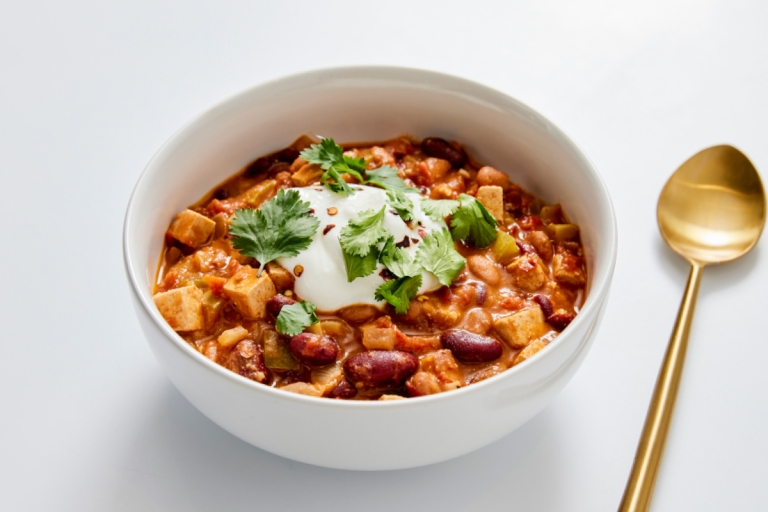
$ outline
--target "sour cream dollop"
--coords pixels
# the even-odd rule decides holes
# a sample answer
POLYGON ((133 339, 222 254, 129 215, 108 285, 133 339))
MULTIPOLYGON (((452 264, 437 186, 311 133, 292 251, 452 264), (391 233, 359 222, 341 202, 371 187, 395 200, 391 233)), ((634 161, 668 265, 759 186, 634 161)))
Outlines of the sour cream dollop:
MULTIPOLYGON (((355 193, 348 196, 336 193, 324 187, 305 187, 296 189, 303 200, 309 202, 321 223, 308 248, 295 257, 278 259, 278 263, 296 275, 297 265, 303 268, 295 283, 295 292, 301 299, 310 301, 321 311, 333 311, 355 304, 368 304, 382 307, 384 302, 374 300, 375 291, 385 280, 380 274, 384 267, 380 262, 373 274, 348 282, 339 236, 342 229, 362 212, 368 210, 379 210, 388 203, 385 189, 354 185, 355 193)), ((407 236, 411 244, 404 249, 414 258, 422 241, 419 229, 425 234, 448 227, 443 221, 435 221, 422 211, 420 195, 408 194, 414 205, 414 219, 409 225, 387 205, 382 226, 400 243, 407 236)), ((420 293, 438 289, 441 285, 433 274, 423 270, 420 293)))

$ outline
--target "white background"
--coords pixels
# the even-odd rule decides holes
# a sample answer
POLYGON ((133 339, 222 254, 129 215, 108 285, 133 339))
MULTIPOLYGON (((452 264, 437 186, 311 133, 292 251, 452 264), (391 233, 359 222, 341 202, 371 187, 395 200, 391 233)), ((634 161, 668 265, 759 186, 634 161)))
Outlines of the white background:
MULTIPOLYGON (((763 2, 647 0, 630 4, 610 1, 465 2, 184 2, 83 0, 66 2, 4 2, 0 23, 0 191, 2 348, 0 352, 0 508, 6 510, 120 511, 129 510, 330 510, 337 511, 448 510, 611 511, 619 503, 652 389, 686 279, 687 265, 662 244, 655 223, 656 198, 668 175, 689 156, 707 146, 725 142, 739 146, 768 177, 768 4, 763 2), (526 102, 563 128, 596 164, 612 194, 619 222, 619 258, 606 318, 591 354, 575 378, 548 409, 513 434, 473 454, 429 467, 384 473, 358 473, 321 469, 282 459, 245 444, 217 427, 193 408, 161 373, 142 337, 130 303, 121 260, 121 223, 131 188, 148 159, 177 128, 215 102, 253 84, 305 69, 348 64, 406 65, 451 73, 487 84, 526 102)), ((654 511, 766 510, 768 478, 766 287, 768 283, 768 249, 765 238, 752 253, 731 265, 705 270, 682 387, 654 500, 654 511)))

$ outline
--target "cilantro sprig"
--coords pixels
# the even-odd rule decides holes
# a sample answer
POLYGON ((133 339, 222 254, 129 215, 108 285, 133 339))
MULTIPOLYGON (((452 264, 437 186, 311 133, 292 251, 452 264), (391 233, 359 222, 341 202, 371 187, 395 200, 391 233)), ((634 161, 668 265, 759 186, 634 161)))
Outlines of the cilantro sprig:
POLYGON ((405 222, 413 220, 414 216, 413 210, 414 206, 412 200, 399 190, 387 190, 388 203, 398 214, 405 222))
POLYGON ((385 300, 393 306, 397 314, 402 315, 408 312, 411 300, 415 297, 422 283, 422 275, 418 274, 419 275, 403 277, 388 281, 379 286, 375 292, 375 300, 385 300))
POLYGON ((316 307, 313 303, 306 301, 301 301, 290 305, 286 305, 282 307, 276 319, 276 329, 281 333, 288 336, 295 336, 303 332, 304 328, 319 322, 319 320, 315 313, 316 307))
POLYGON ((263 270, 267 263, 279 258, 295 256, 308 247, 320 224, 319 220, 311 215, 310 204, 301 200, 299 193, 295 190, 283 190, 278 191, 277 196, 264 203, 256 210, 249 208, 236 210, 229 229, 233 236, 232 243, 234 247, 246 256, 255 258, 261 264, 258 274, 263 270))
POLYGON ((343 148, 335 143, 332 138, 323 138, 319 144, 315 144, 301 152, 300 156, 309 163, 318 165, 325 171, 321 177, 321 183, 333 191, 347 195, 354 193, 354 189, 347 184, 342 175, 347 174, 353 176, 360 184, 376 186, 388 190, 399 191, 403 193, 419 193, 414 188, 408 187, 398 175, 398 170, 386 165, 373 170, 366 170, 365 158, 356 158, 345 156, 343 148))
POLYGON ((496 230, 498 223, 478 199, 462 193, 459 197, 459 208, 452 216, 450 225, 452 236, 454 240, 466 240, 473 244, 476 248, 482 248, 486 247, 496 240, 496 230))
POLYGON ((435 275, 441 284, 448 286, 456 279, 465 266, 466 262, 464 258, 457 252, 451 236, 447 229, 443 229, 430 233, 424 240, 418 251, 417 258, 418 263, 426 270, 435 275))
POLYGON ((475 198, 466 194, 461 194, 458 200, 423 200, 421 206, 426 214, 436 220, 442 220, 446 217, 451 216, 451 234, 454 240, 466 240, 476 247, 481 248, 486 247, 496 240, 496 230, 498 223, 488 211, 482 203, 475 198))

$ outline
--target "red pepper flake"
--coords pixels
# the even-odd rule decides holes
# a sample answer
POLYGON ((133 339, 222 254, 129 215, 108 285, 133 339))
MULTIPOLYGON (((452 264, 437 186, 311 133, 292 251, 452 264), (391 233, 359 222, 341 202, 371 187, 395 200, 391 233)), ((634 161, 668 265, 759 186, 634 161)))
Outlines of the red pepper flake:
POLYGON ((293 270, 293 274, 294 273, 296 277, 300 277, 303 273, 304 271, 304 267, 301 265, 296 265, 293 270))
POLYGON ((335 207, 329 207, 327 210, 327 214, 331 216, 333 216, 337 214, 338 213, 338 209, 335 207))
POLYGON ((309 215, 313 215, 315 214, 315 210, 314 208, 310 208, 309 213, 309 215))
POLYGON ((419 228, 418 231, 419 236, 423 239, 426 238, 427 234, 425 230, 421 228, 419 228))
POLYGON ((402 241, 395 244, 396 247, 401 248, 406 248, 410 246, 410 240, 408 236, 405 236, 403 240, 402 241))
POLYGON ((327 224, 323 230, 323 235, 325 235, 332 230, 335 226, 335 224, 327 224))
POLYGON ((413 238, 409 239, 415 244, 419 243, 419 239, 411 237, 413 238))

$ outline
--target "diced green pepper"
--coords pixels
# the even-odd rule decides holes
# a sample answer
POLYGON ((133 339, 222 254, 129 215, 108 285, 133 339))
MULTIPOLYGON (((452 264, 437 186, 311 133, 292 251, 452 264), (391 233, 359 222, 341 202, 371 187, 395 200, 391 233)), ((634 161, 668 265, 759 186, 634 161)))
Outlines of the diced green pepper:
POLYGON ((519 250, 515 238, 503 231, 499 231, 497 234, 497 238, 492 247, 492 251, 497 262, 503 265, 507 265, 515 258, 519 255, 519 250))
POLYGON ((224 306, 226 302, 225 300, 215 295, 212 291, 208 290, 204 294, 202 299, 203 313, 206 329, 210 329, 219 319, 224 306))
POLYGON ((276 331, 265 331, 263 335, 264 345, 264 353, 265 365, 269 368, 275 370, 295 370, 299 369, 300 365, 296 360, 291 353, 287 343, 276 331))

